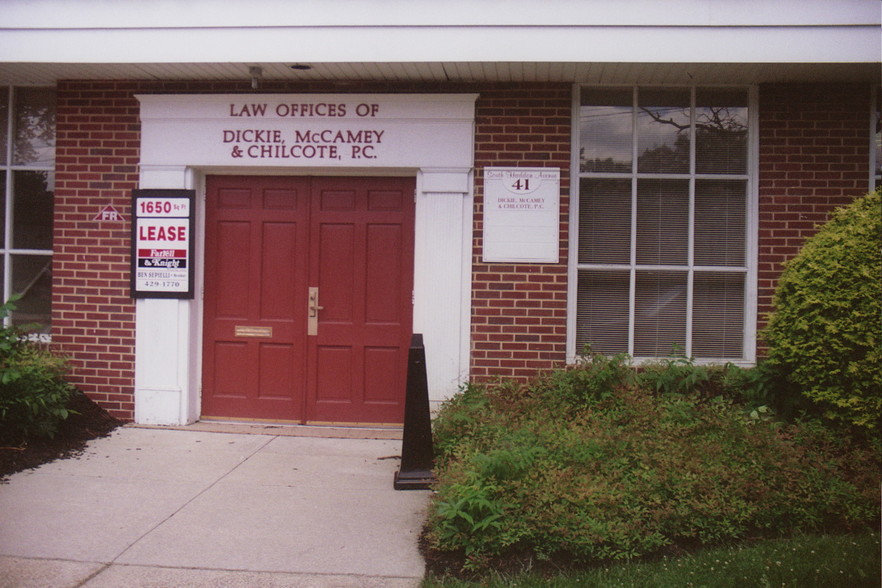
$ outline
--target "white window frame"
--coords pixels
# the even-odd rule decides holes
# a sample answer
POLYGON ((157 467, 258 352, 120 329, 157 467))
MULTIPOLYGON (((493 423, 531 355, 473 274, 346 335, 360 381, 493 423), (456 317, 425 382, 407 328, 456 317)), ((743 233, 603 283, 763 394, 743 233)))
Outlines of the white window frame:
MULTIPOLYGON (((0 155, 0 171, 5 171, 5 222, 0 240, 0 254, 3 260, 2 275, 2 302, 7 301, 13 293, 12 274, 12 257, 18 255, 53 256, 53 249, 18 249, 12 247, 14 215, 14 178, 15 172, 28 171, 55 173, 55 156, 53 156, 52 164, 47 166, 21 165, 14 165, 14 148, 15 138, 14 131, 16 90, 23 88, 38 88, 56 91, 56 87, 46 86, 17 86, 0 84, 0 92, 5 92, 8 100, 8 108, 7 119, 0 123, 6 125, 7 135, 7 142, 5 150, 0 155)), ((42 333, 31 336, 42 342, 51 342, 51 334, 42 333)), ((11 317, 7 317, 3 320, 6 325, 11 324, 11 317)))
POLYGON ((874 191, 878 187, 882 186, 882 176, 876 174, 876 167, 879 163, 876 159, 876 145, 881 134, 875 129, 879 118, 882 114, 877 108, 878 101, 880 100, 880 93, 882 93, 882 87, 878 86, 872 86, 871 91, 869 136, 870 138, 870 158, 869 185, 870 191, 874 191))
MULTIPOLYGON (((656 266, 636 265, 634 257, 636 233, 631 231, 631 262, 625 265, 581 264, 578 259, 579 235, 579 208, 581 179, 589 177, 604 178, 631 178, 635 183, 638 178, 689 179, 693 186, 695 178, 731 179, 735 176, 720 174, 654 174, 634 173, 626 174, 582 173, 580 163, 580 123, 581 89, 592 87, 662 89, 689 88, 691 93, 691 108, 694 113, 696 89, 704 89, 741 87, 748 91, 748 146, 746 178, 747 186, 747 204, 745 230, 744 332, 741 358, 696 358, 696 363, 711 364, 726 362, 748 367, 756 364, 758 252, 759 205, 758 190, 759 175, 758 90, 756 86, 730 84, 726 85, 634 85, 618 84, 603 86, 593 86, 576 84, 573 91, 572 114, 573 118, 572 133, 569 235, 567 326, 567 359, 570 364, 581 358, 581 350, 576 350, 578 280, 579 270, 592 269, 620 269, 630 271, 632 283, 630 288, 628 354, 634 358, 634 302, 635 292, 633 281, 636 269, 651 270, 656 266)), ((686 345, 685 356, 691 358, 692 340, 691 332, 692 318, 692 280, 687 295, 686 345)), ((690 194, 690 233, 695 229, 692 215, 694 194, 690 194)), ((654 361, 661 358, 638 357, 633 359, 637 364, 654 361)), ((690 158, 694 162, 695 152, 694 129, 693 125, 690 158)), ((692 272, 695 266, 690 261, 683 271, 692 272)), ((633 144, 635 162, 637 146, 636 137, 633 144)), ((733 268, 720 268, 733 273, 733 268)), ((636 197, 632 188, 632 199, 636 197)), ((739 175, 738 179, 746 179, 739 175)))

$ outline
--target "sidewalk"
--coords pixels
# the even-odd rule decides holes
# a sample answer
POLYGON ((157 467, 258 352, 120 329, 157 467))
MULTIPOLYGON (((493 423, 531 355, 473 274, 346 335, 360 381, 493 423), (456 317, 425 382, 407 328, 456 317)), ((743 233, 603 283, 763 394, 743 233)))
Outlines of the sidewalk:
POLYGON ((109 437, 92 441, 84 454, 13 475, 7 484, 0 484, 0 588, 108 587, 147 586, 197 587, 213 586, 283 587, 418 586, 425 569, 417 545, 429 491, 394 491, 392 485, 401 449, 400 440, 342 439, 123 427, 109 437))

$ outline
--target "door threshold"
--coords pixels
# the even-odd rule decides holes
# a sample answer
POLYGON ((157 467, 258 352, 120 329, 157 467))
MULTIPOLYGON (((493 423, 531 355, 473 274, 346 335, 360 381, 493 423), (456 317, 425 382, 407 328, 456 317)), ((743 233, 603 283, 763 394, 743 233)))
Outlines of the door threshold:
POLYGON ((244 434, 323 438, 401 440, 403 436, 402 426, 388 425, 324 424, 311 423, 303 424, 293 422, 231 420, 211 418, 205 418, 189 425, 171 426, 129 425, 141 428, 154 428, 234 434, 244 434))

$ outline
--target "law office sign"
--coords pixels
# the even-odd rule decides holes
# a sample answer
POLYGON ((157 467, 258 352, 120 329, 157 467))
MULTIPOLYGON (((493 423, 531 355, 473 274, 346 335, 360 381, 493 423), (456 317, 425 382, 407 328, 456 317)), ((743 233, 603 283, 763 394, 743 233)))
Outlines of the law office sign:
POLYGON ((419 168, 429 163, 436 168, 471 167, 472 161, 476 94, 303 94, 164 95, 138 95, 142 128, 141 164, 174 165, 181 160, 192 166, 284 166, 419 168))
POLYGON ((194 241, 193 237, 195 192, 191 190, 148 189, 133 191, 132 198, 133 224, 132 244, 131 293, 134 298, 194 298, 194 241))

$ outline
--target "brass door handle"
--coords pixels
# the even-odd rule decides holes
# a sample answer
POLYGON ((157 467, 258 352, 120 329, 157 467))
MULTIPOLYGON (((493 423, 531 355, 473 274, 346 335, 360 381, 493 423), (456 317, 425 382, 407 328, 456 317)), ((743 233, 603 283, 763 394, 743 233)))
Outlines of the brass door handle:
POLYGON ((318 327, 318 312, 325 307, 319 306, 319 298, 318 287, 308 287, 308 323, 307 328, 309 337, 317 335, 318 327))
POLYGON ((309 287, 309 317, 316 317, 319 310, 323 310, 325 308, 318 305, 318 287, 309 287))

